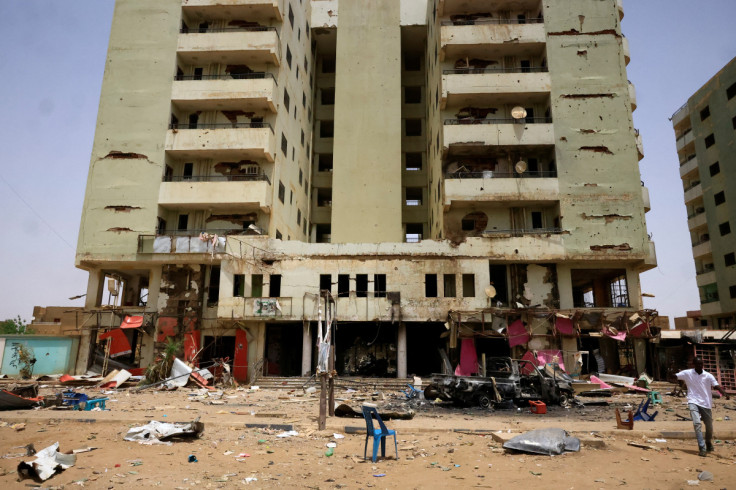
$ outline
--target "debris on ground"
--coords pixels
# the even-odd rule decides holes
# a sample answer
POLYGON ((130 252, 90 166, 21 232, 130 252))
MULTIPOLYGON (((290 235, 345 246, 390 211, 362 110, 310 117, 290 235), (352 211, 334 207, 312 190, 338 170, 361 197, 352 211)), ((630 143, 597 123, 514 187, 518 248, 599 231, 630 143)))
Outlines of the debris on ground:
POLYGON ((144 426, 130 428, 123 440, 137 442, 143 444, 170 444, 169 440, 173 438, 181 438, 185 437, 196 438, 200 437, 204 430, 204 424, 197 419, 190 423, 167 423, 155 421, 150 422, 144 426))
POLYGON ((557 428, 550 428, 546 429, 539 429, 530 431, 515 437, 503 444, 503 448, 529 453, 549 455, 559 455, 565 452, 579 452, 580 448, 580 440, 569 435, 565 430, 557 428))
POLYGON ((75 454, 68 454, 59 452, 59 443, 57 442, 37 453, 35 459, 27 462, 23 461, 18 465, 17 470, 20 479, 33 478, 40 481, 44 481, 50 478, 56 473, 74 466, 77 458, 75 454))

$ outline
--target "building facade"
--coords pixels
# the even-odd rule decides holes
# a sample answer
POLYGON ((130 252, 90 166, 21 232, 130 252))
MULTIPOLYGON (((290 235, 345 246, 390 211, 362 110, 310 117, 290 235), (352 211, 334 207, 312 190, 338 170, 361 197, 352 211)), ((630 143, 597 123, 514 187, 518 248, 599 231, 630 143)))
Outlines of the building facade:
POLYGON ((734 59, 694 94, 687 101, 672 117, 686 205, 701 306, 701 317, 707 321, 707 327, 718 329, 736 327, 736 234, 736 223, 731 224, 731 220, 736 214, 736 155, 733 148, 736 144, 736 59, 734 59))
MULTIPOLYGON (((615 341, 599 333, 612 325, 627 329, 642 323, 639 273, 656 266, 654 245, 647 236, 645 217, 650 201, 640 179, 641 140, 631 121, 637 98, 627 78, 628 44, 621 32, 622 3, 615 0, 161 0, 117 0, 77 251, 77 266, 89 271, 85 344, 94 344, 97 330, 118 326, 125 315, 143 315, 143 327, 126 334, 134 347, 129 361, 143 365, 151 361, 160 339, 185 335, 202 360, 229 356, 239 378, 260 370, 269 375, 301 375, 314 371, 317 322, 327 300, 335 319, 336 371, 345 375, 403 376, 441 371, 445 355, 456 361, 459 338, 475 338, 478 355, 517 355, 528 349, 560 349, 572 364, 575 351, 600 349, 616 366, 615 341), (530 338, 512 349, 506 327, 519 318, 530 338), (563 335, 555 327, 556 318, 568 318, 575 329, 563 335)), ((641 365, 646 348, 633 340, 629 348, 641 365)))

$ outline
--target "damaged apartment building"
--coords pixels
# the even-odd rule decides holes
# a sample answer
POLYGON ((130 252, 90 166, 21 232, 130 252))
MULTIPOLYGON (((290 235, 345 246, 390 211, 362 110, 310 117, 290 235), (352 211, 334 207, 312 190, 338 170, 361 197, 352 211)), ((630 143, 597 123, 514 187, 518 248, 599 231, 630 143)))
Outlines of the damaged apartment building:
POLYGON ((640 180, 641 140, 632 123, 636 94, 625 74, 630 52, 620 24, 624 14, 621 0, 122 0, 116 2, 75 262, 90 273, 78 367, 82 372, 104 348, 99 337, 124 339, 125 348, 114 348, 117 363, 145 368, 170 338, 184 341, 185 356, 204 363, 228 357, 238 380, 254 374, 297 376, 315 372, 318 318, 334 310, 336 370, 340 375, 400 377, 430 374, 457 360, 462 341, 473 338, 478 356, 520 356, 528 350, 562 350, 569 366, 576 362, 576 352, 598 350, 611 373, 633 359, 639 372, 647 363, 650 312, 642 309, 639 274, 656 266, 654 247, 646 232, 649 193, 640 180))

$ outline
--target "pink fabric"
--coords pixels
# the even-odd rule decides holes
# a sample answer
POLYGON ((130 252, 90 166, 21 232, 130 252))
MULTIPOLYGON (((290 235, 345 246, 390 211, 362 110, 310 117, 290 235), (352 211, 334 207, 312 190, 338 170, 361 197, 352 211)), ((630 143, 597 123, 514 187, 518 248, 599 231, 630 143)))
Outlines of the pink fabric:
POLYGON ((591 375, 590 380, 592 383, 599 384, 601 389, 610 389, 614 388, 612 386, 607 384, 598 378, 597 376, 591 375))
POLYGON ((649 324, 644 322, 630 330, 630 335, 634 337, 642 337, 646 334, 648 327, 649 329, 649 324))
POLYGON ((623 384, 623 386, 630 390, 631 390, 644 393, 649 393, 651 390, 633 385, 623 384))
POLYGON ((477 355, 475 347, 474 339, 471 338, 467 339, 462 339, 461 347, 460 362, 456 368, 455 375, 460 376, 469 376, 478 373, 479 369, 478 368, 477 355))
POLYGON ((562 370, 566 372, 564 364, 562 351, 558 350, 541 350, 537 352, 538 365, 542 366, 548 363, 557 363, 562 370))
POLYGON ((574 329, 574 325, 572 320, 568 318, 556 317, 555 324, 556 328, 558 332, 564 335, 574 335, 575 330, 574 329))
POLYGON ((621 331, 617 333, 619 334, 613 335, 611 331, 604 327, 603 332, 605 335, 615 340, 619 341, 623 341, 625 340, 627 335, 625 331, 621 331))
POLYGON ((521 320, 516 320, 511 324, 507 327, 507 331, 509 342, 510 347, 521 345, 528 343, 531 337, 521 320))

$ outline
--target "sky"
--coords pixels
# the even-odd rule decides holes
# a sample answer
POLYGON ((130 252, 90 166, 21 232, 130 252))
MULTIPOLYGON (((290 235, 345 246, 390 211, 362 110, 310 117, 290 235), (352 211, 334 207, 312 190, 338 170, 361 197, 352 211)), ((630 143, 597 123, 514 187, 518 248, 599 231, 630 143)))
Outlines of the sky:
MULTIPOLYGON (((34 306, 83 306, 83 301, 67 299, 86 292, 87 273, 74 267, 74 257, 95 126, 110 27, 114 5, 114 0, 0 0, 0 17, 4 20, 0 35, 0 106, 6 112, 0 123, 0 224, 11 237, 0 254, 0 319, 20 316, 30 322, 34 306)), ((636 87, 638 106, 633 119, 643 136, 645 157, 640 163, 642 178, 650 192, 652 210, 646 215, 648 228, 657 246, 658 267, 642 275, 642 291, 656 296, 644 299, 644 305, 672 318, 700 308, 673 131, 668 118, 701 86, 736 55, 736 29, 732 28, 736 12, 736 0, 624 0, 623 30, 630 43, 631 59, 627 75, 636 87)))

